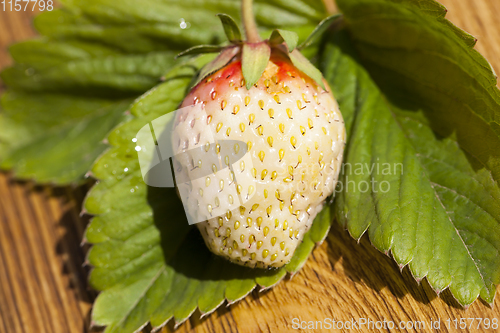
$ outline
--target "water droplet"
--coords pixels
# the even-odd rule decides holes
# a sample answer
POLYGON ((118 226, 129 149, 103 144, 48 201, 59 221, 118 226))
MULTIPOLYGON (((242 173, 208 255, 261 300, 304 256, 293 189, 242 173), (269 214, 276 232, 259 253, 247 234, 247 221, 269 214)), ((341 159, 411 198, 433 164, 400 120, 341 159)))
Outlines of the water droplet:
POLYGON ((182 17, 179 21, 179 25, 181 29, 186 29, 190 28, 191 24, 188 22, 186 22, 182 17))

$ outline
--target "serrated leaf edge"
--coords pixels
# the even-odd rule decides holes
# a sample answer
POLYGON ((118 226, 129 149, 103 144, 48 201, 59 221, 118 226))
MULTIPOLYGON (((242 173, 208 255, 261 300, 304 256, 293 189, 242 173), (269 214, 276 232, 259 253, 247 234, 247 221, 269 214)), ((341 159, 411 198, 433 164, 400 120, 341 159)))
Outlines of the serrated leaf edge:
MULTIPOLYGON (((431 3, 436 5, 436 8, 441 9, 438 13, 434 12, 426 11, 419 7, 418 10, 424 15, 426 15, 433 19, 444 27, 448 28, 450 32, 454 34, 464 45, 469 52, 475 54, 480 60, 489 65, 490 73, 496 78, 498 78, 490 62, 480 53, 474 48, 477 41, 477 38, 457 26, 446 17, 447 11, 446 7, 435 0, 427 0, 431 3)), ((445 290, 451 286, 451 282, 440 290, 432 285, 427 277, 428 273, 421 277, 416 277, 409 266, 409 271, 416 282, 420 284, 422 279, 426 279, 429 285, 438 296, 445 290)), ((385 253, 377 247, 375 248, 386 255, 390 255, 397 264, 401 267, 400 270, 411 263, 412 259, 406 263, 398 262, 392 254, 392 243, 391 246, 385 253)), ((479 298, 482 299, 479 292, 471 303, 466 303, 462 304, 450 289, 450 293, 456 302, 466 309, 479 298)), ((467 152, 470 154, 480 162, 496 184, 500 185, 498 181, 496 181, 490 169, 485 165, 470 152, 467 152)), ((371 224, 368 224, 364 231, 363 231, 358 238, 354 237, 351 232, 347 229, 351 237, 355 239, 359 243, 364 234, 367 232, 371 224)), ((492 302, 487 304, 493 305, 496 295, 496 291, 492 298, 492 302)), ((472 258, 472 260, 477 270, 476 262, 472 258)), ((413 3, 408 6, 417 7, 413 3)), ((481 118, 484 122, 488 123, 482 116, 481 118)), ((442 205, 441 201, 438 197, 438 202, 442 205)), ((463 238, 459 235, 460 239, 463 243, 463 238)), ((482 274, 479 272, 480 275, 483 282, 482 274)), ((375 246, 372 242, 370 238, 370 243, 375 246)), ((491 85, 495 88, 495 83, 491 85)), ((464 247, 469 251, 464 243, 464 247)), ((348 28, 348 21, 346 25, 348 28)), ((302 45, 298 47, 300 49, 302 45)))

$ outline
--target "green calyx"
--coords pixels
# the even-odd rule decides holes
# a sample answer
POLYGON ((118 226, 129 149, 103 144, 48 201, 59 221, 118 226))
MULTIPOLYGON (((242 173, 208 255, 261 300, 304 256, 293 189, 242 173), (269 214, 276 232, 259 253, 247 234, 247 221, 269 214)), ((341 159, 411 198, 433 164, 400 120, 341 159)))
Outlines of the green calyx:
POLYGON ((257 31, 251 8, 251 0, 242 0, 242 16, 247 40, 243 40, 241 32, 237 24, 233 18, 225 14, 217 14, 230 44, 226 46, 216 45, 202 45, 193 47, 180 53, 177 57, 208 53, 220 53, 214 60, 201 69, 192 86, 195 86, 206 77, 227 65, 236 58, 241 58, 242 64, 242 73, 246 83, 246 88, 250 89, 261 77, 268 63, 273 52, 277 52, 289 58, 294 66, 312 79, 321 87, 325 89, 321 72, 301 54, 300 50, 308 46, 330 26, 342 23, 342 15, 333 15, 323 20, 306 39, 302 44, 298 45, 298 36, 295 32, 279 29, 273 31, 268 39, 261 41, 257 31))

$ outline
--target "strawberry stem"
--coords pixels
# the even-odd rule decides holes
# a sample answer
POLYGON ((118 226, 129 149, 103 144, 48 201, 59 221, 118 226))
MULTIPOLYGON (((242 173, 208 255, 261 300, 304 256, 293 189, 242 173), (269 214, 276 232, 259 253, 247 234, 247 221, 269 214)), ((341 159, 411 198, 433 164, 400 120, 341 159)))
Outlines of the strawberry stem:
POLYGON ((252 4, 253 0, 242 0, 242 19, 246 37, 248 43, 257 43, 261 41, 256 24, 254 17, 252 4))
POLYGON ((328 15, 332 15, 336 13, 337 11, 336 6, 334 2, 334 0, 323 0, 323 3, 327 12, 328 15))

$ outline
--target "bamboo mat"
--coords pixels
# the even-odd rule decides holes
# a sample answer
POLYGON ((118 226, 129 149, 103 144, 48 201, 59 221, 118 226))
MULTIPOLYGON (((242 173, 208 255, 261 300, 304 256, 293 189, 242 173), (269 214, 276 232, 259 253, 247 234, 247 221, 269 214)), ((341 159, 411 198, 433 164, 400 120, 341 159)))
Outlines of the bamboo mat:
MULTIPOLYGON (((202 320, 198 312, 176 332, 291 332, 293 318, 310 321, 332 318, 343 321, 361 318, 398 321, 418 320, 428 322, 441 318, 441 332, 456 331, 445 328, 445 320, 465 318, 500 318, 500 301, 498 296, 492 309, 482 301, 476 301, 467 311, 459 308, 447 290, 437 297, 425 280, 418 284, 405 267, 402 274, 392 260, 372 247, 364 236, 359 244, 335 226, 326 241, 314 251, 304 268, 294 277, 265 292, 254 292, 242 301, 229 307, 223 307, 202 320)), ((88 332, 91 304, 96 295, 87 285, 87 269, 83 266, 86 250, 79 245, 87 220, 78 216, 86 188, 52 189, 48 187, 38 187, 28 182, 15 182, 7 173, 0 173, 0 333, 36 332, 43 333, 73 333, 88 332)), ((500 0, 443 0, 449 11, 447 18, 479 39, 476 48, 489 59, 497 73, 500 73, 500 0)), ((35 36, 31 24, 32 13, 0 12, 0 69, 11 63, 5 48, 8 44, 35 36)), ((475 332, 480 330, 468 329, 463 331, 475 332)), ((171 324, 164 331, 173 329, 171 324)))

